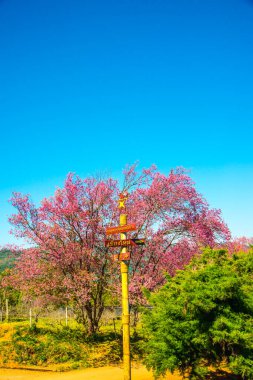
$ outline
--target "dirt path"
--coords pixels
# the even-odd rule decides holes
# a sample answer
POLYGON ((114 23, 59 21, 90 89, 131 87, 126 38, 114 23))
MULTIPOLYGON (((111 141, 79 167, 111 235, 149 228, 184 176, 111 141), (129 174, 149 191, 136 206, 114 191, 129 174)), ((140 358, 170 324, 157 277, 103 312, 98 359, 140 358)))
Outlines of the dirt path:
MULTIPOLYGON (((123 369, 116 367, 104 367, 102 368, 92 368, 59 373, 60 372, 44 372, 13 369, 0 369, 0 380, 63 380, 123 380, 123 369)), ((132 368, 132 380, 153 380, 152 373, 148 372, 144 367, 132 368)), ((168 375, 165 380, 180 380, 181 378, 176 376, 168 375)))

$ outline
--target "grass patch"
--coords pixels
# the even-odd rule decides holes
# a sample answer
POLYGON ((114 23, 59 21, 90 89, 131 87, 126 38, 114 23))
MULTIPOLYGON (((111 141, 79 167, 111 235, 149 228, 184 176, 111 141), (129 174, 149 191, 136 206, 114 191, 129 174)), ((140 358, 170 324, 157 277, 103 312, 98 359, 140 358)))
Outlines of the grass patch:
MULTIPOLYGON (((8 323, 0 325, 0 349, 1 353, 0 362, 0 366, 35 367, 46 367, 55 370, 66 370, 89 367, 96 367, 120 364, 122 360, 122 337, 119 328, 117 333, 113 327, 106 326, 101 332, 92 336, 87 336, 81 324, 73 327, 66 327, 59 324, 40 322, 30 328, 27 323, 21 322, 17 323, 8 323)), ((139 360, 142 355, 140 342, 143 341, 135 333, 131 343, 133 359, 139 360)))

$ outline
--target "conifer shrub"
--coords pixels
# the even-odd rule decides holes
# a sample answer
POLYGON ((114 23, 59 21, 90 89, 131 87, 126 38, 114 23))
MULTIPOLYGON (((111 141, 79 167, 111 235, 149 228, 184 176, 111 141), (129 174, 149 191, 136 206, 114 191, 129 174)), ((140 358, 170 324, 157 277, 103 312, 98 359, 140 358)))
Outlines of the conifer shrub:
MULTIPOLYGON (((147 338, 145 362, 148 368, 153 370, 156 376, 164 375, 168 370, 172 372, 177 371, 190 379, 207 379, 212 374, 216 374, 225 369, 232 375, 236 375, 240 379, 253 379, 253 251, 246 253, 238 253, 231 256, 222 250, 216 250, 206 249, 202 255, 195 257, 185 270, 177 272, 175 278, 168 277, 167 284, 156 293, 146 295, 152 308, 145 313, 143 320, 145 334, 147 338)), ((226 375, 227 380, 230 375, 226 375)))

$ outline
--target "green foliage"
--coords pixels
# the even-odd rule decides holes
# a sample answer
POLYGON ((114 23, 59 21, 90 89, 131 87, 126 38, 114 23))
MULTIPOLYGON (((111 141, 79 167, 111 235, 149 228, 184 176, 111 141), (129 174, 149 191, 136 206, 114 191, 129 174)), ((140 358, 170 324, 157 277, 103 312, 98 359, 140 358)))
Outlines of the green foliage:
POLYGON ((0 252, 0 308, 2 312, 5 308, 6 304, 6 299, 8 299, 8 302, 9 306, 15 306, 20 302, 21 294, 18 290, 13 288, 10 286, 6 285, 4 280, 9 276, 10 271, 14 264, 16 257, 20 254, 18 253, 14 253, 7 249, 1 249, 0 252))
MULTIPOLYGON (((46 323, 42 321, 30 328, 26 323, 10 323, 0 324, 0 366, 15 363, 15 366, 38 366, 49 367, 60 370, 71 369, 82 367, 99 367, 111 364, 119 364, 122 360, 122 336, 119 329, 117 333, 112 326, 107 325, 101 333, 97 333, 91 336, 86 333, 84 327, 76 324, 73 328, 68 327, 64 327, 58 324, 46 323)), ((138 360, 142 355, 141 344, 141 337, 136 334, 131 340, 133 359, 138 360)))
POLYGON ((81 362, 85 366, 87 359, 87 351, 82 347, 81 351, 79 341, 80 337, 76 333, 72 334, 69 331, 67 334, 59 331, 53 331, 43 328, 38 328, 34 325, 31 329, 27 329, 27 327, 18 328, 12 338, 12 342, 15 353, 15 360, 19 363, 34 365, 40 365, 56 363, 63 363, 75 361, 76 362, 81 362))
POLYGON ((16 257, 15 256, 18 255, 18 252, 14 257, 13 252, 12 251, 4 248, 2 249, 0 249, 0 273, 9 268, 12 268, 15 262, 16 257))
POLYGON ((1 310, 5 309, 6 301, 7 298, 9 306, 17 306, 21 299, 21 293, 17 290, 13 288, 10 286, 4 286, 3 287, 2 282, 4 282, 5 277, 7 277, 9 273, 9 269, 4 269, 6 270, 0 273, 0 306, 1 310))
POLYGON ((144 328, 148 341, 146 345, 147 355, 145 361, 148 368, 152 368, 157 377, 164 374, 169 370, 173 372, 178 369, 182 374, 192 379, 206 379, 211 367, 217 370, 227 368, 241 379, 253 379, 253 252, 229 256, 223 251, 214 251, 207 248, 202 255, 194 258, 189 266, 183 271, 178 271, 174 278, 168 278, 167 284, 155 294, 148 294, 149 301, 153 308, 144 315, 144 328))

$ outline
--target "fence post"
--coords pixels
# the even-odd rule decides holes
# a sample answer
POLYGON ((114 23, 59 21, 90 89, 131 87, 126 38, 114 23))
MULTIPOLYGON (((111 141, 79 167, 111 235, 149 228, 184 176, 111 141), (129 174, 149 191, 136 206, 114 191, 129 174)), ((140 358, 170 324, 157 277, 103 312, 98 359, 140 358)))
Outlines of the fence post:
POLYGON ((30 306, 29 313, 29 323, 31 329, 32 326, 32 309, 30 306))
POLYGON ((68 325, 68 306, 66 306, 65 311, 65 324, 67 328, 68 325))
POLYGON ((9 308, 8 299, 7 297, 5 301, 6 305, 6 313, 5 318, 7 323, 9 320, 9 308))

